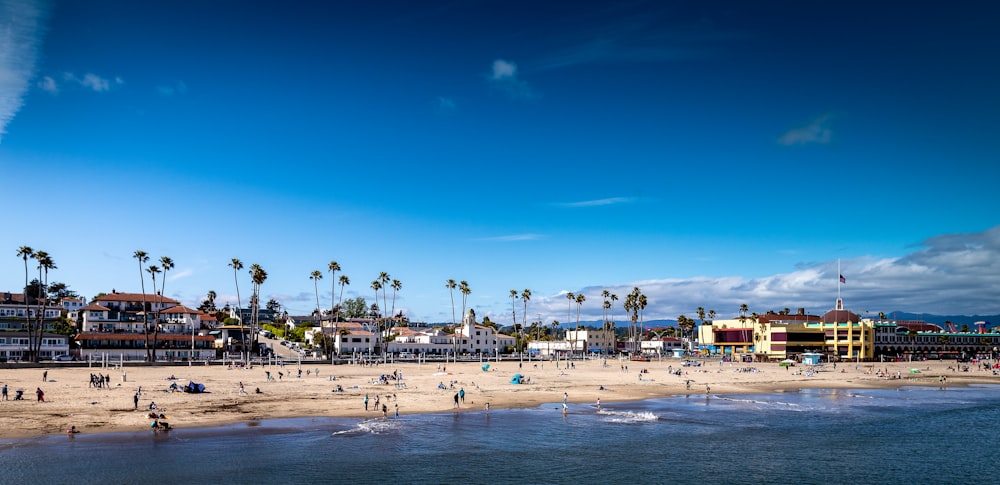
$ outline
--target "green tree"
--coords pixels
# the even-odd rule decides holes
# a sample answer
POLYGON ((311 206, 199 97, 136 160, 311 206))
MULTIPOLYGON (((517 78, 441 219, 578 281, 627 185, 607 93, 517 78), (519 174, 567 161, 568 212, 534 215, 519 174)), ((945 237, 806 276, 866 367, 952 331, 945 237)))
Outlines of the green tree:
POLYGON ((338 306, 342 307, 343 303, 343 292, 345 286, 350 284, 350 278, 346 275, 341 275, 339 279, 339 283, 341 288, 339 298, 339 302, 340 302, 338 306))
POLYGON ((571 311, 572 305, 575 300, 576 295, 575 294, 571 292, 567 292, 566 297, 568 301, 567 308, 567 321, 571 321, 571 311))
POLYGON ((27 291, 29 275, 29 271, 27 263, 28 258, 34 254, 34 250, 28 246, 20 246, 17 252, 17 256, 23 259, 25 271, 25 291, 24 295, 26 330, 29 334, 29 339, 33 326, 30 317, 30 304, 27 291))
POLYGON ((252 308, 251 323, 251 328, 253 344, 253 351, 259 354, 258 336, 259 338, 259 312, 260 290, 261 286, 266 280, 268 276, 267 272, 258 264, 252 264, 250 270, 251 280, 253 285, 254 303, 252 308))

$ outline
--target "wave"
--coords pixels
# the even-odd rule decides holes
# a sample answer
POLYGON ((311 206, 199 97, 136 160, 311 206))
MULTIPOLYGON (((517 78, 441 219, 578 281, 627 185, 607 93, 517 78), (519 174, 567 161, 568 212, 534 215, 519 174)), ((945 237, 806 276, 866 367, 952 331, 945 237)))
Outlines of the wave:
POLYGON ((367 434, 381 434, 394 431, 400 429, 400 422, 396 419, 389 419, 377 418, 363 421, 359 423, 353 428, 333 432, 332 436, 355 436, 367 434))
POLYGON ((605 422, 627 424, 651 422, 655 422, 661 419, 657 415, 651 412, 618 411, 608 410, 600 410, 597 414, 605 416, 605 422))

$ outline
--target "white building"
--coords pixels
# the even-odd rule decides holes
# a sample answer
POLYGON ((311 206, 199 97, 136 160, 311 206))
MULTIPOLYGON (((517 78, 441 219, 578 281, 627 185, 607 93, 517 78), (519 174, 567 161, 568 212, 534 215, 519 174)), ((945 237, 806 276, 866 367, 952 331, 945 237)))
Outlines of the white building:
MULTIPOLYGON (((7 361, 17 361, 22 359, 29 349, 29 337, 27 332, 2 332, 0 335, 0 360, 7 361)), ((68 337, 63 335, 51 334, 42 334, 41 346, 39 350, 39 358, 42 360, 50 360, 60 356, 69 354, 69 348, 68 337)))
POLYGON ((567 330, 565 333, 565 340, 569 342, 571 350, 575 353, 614 353, 616 340, 614 332, 610 330, 567 330))

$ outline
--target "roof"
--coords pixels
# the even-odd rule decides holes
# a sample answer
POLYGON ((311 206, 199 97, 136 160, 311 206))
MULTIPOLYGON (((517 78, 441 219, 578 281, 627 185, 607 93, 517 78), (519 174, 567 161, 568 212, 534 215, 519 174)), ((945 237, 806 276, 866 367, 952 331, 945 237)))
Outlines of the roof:
POLYGON ((161 311, 160 314, 173 314, 177 313, 188 314, 200 314, 200 311, 191 309, 186 307, 182 305, 178 305, 161 311))
POLYGON ((860 319, 858 315, 848 310, 831 310, 824 314, 822 318, 822 323, 856 323, 860 321, 860 319))
MULTIPOLYGON (((146 335, 141 333, 116 333, 94 332, 87 332, 76 335, 75 340, 79 341, 90 340, 107 340, 130 341, 137 341, 146 340, 146 335)), ((192 338, 192 334, 176 333, 167 333, 159 332, 156 338, 157 341, 183 341, 190 342, 192 338)), ((194 335, 195 341, 215 341, 215 337, 208 335, 194 335)), ((153 334, 149 333, 149 340, 153 341, 153 334)))
POLYGON ((141 293, 132 293, 112 292, 114 293, 103 295, 93 300, 96 301, 105 301, 128 302, 141 302, 145 300, 147 302, 160 302, 172 304, 179 304, 179 301, 173 299, 165 296, 147 293, 145 296, 141 293))
POLYGON ((83 311, 110 311, 110 309, 106 307, 100 305, 96 303, 92 303, 80 310, 83 311))

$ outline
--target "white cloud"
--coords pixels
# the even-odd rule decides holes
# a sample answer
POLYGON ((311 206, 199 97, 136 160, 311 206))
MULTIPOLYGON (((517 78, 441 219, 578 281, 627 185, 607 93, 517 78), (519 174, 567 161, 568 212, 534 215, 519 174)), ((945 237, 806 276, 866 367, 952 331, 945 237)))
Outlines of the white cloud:
POLYGON ((557 203, 556 206, 571 208, 594 207, 621 204, 634 202, 637 199, 630 197, 612 197, 609 198, 563 203, 557 203))
POLYGON ((827 113, 815 119, 807 125, 789 130, 778 138, 777 142, 785 146, 811 144, 812 143, 825 144, 830 142, 832 138, 832 131, 829 126, 832 116, 827 113))
POLYGON ((191 276, 193 274, 193 270, 189 269, 186 269, 175 272, 170 272, 169 281, 173 281, 191 276))
POLYGON ((112 81, 93 73, 85 73, 81 78, 70 71, 63 73, 63 80, 68 83, 76 85, 95 92, 105 92, 110 91, 113 87, 123 85, 125 81, 120 77, 115 77, 112 81))
POLYGON ((58 86, 53 78, 48 76, 44 76, 38 83, 39 88, 43 90, 52 94, 58 94, 59 90, 58 86))
MULTIPOLYGON (((843 260, 840 272, 848 281, 841 288, 845 307, 863 316, 894 311, 948 315, 988 315, 1000 312, 1000 225, 978 233, 941 235, 922 241, 911 253, 895 258, 864 256, 843 260)), ((732 318, 737 314, 740 304, 746 303, 752 312, 763 313, 769 310, 805 308, 808 313, 820 315, 833 308, 837 297, 838 275, 836 260, 802 266, 791 272, 756 278, 736 276, 657 279, 567 290, 585 294, 588 300, 583 306, 581 320, 597 320, 602 317, 600 292, 606 289, 619 296, 616 312, 618 322, 623 320, 621 307, 624 296, 637 286, 646 294, 649 304, 644 313, 646 319, 675 319, 680 313, 692 318, 698 306, 716 310, 719 318, 732 318)), ((562 294, 532 299, 532 307, 556 318, 566 314, 566 300, 562 294)))
POLYGON ((517 68, 515 63, 500 59, 496 59, 493 64, 492 80, 502 80, 516 78, 517 68))
POLYGON ((501 59, 497 59, 493 61, 491 74, 486 77, 492 86, 496 89, 504 93, 512 99, 534 99, 540 96, 526 82, 518 79, 518 69, 516 63, 501 59))
POLYGON ((38 49, 41 43, 45 13, 41 4, 30 0, 0 0, 0 141, 6 132, 6 128, 23 105, 26 92, 34 75, 38 49))

